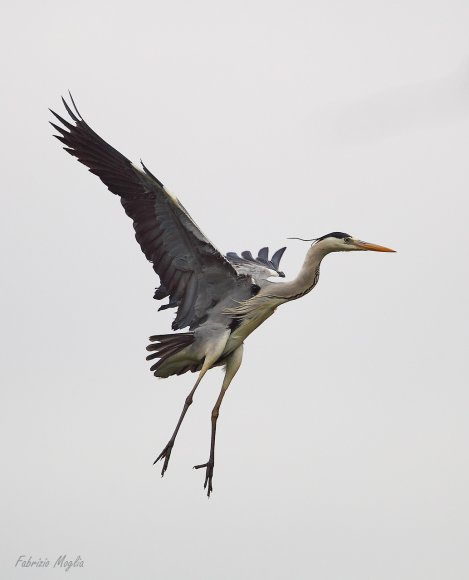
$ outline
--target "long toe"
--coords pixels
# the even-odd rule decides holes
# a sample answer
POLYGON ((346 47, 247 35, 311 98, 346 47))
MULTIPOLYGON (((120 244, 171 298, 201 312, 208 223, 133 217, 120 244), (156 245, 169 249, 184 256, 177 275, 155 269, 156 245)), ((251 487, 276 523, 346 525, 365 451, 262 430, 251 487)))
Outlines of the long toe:
POLYGON ((163 450, 155 460, 153 464, 154 466, 159 460, 164 459, 163 468, 162 466, 161 476, 163 477, 165 472, 167 469, 172 450, 174 443, 175 442, 170 441, 165 447, 163 450))
POLYGON ((194 466, 194 469, 206 468, 206 474, 204 484, 204 489, 207 489, 207 495, 209 498, 213 490, 212 482, 213 478, 214 463, 213 461, 209 461, 206 463, 194 466))

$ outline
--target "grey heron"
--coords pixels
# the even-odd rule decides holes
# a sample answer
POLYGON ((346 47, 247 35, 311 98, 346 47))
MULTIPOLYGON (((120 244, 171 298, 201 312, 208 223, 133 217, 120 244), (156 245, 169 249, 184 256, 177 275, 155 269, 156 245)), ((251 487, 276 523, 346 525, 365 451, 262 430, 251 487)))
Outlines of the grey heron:
POLYGON ((274 313, 278 306, 305 296, 317 285, 322 259, 331 252, 363 251, 394 252, 390 248, 365 242, 343 232, 335 232, 313 239, 299 273, 292 281, 271 280, 284 277, 279 264, 285 248, 278 249, 269 259, 268 247, 261 248, 256 258, 248 251, 223 255, 200 230, 180 201, 141 163, 141 167, 135 165, 94 132, 80 114, 70 93, 71 104, 62 98, 69 120, 50 110, 62 126, 51 123, 59 135, 53 135, 65 145, 64 149, 100 178, 112 193, 119 196, 125 211, 132 220, 136 239, 159 278, 160 284, 153 295, 156 300, 169 299, 160 309, 177 308, 171 330, 178 331, 188 327, 188 331, 171 334, 158 334, 150 337, 147 360, 158 360, 150 367, 155 376, 163 378, 188 372, 198 372, 197 380, 185 400, 181 414, 169 441, 153 463, 163 460, 161 475, 165 473, 178 432, 200 382, 209 369, 221 365, 226 368, 221 390, 211 414, 211 441, 208 461, 193 467, 205 470, 204 486, 209 497, 213 489, 212 483, 215 460, 215 438, 220 406, 227 390, 242 362, 244 340, 260 325, 274 313))

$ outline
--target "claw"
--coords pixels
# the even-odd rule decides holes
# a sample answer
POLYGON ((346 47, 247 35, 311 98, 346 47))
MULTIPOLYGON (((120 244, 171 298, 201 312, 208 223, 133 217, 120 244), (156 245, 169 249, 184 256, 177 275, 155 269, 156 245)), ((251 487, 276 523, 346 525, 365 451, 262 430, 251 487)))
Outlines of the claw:
POLYGON ((163 477, 165 472, 167 469, 172 450, 174 443, 174 441, 169 441, 168 443, 163 450, 156 459, 153 464, 154 466, 159 460, 164 458, 164 461, 161 473, 162 478, 163 477))
POLYGON ((211 497, 210 496, 213 490, 212 482, 213 476, 214 462, 209 460, 207 463, 196 465, 192 468, 197 469, 206 468, 206 475, 204 485, 204 489, 207 489, 207 497, 211 497))

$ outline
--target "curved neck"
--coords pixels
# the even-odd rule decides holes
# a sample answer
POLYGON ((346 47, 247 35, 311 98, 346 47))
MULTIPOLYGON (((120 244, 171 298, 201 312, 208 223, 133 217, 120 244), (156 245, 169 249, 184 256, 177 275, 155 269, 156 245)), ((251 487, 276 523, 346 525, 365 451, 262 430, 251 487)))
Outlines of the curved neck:
POLYGON ((330 252, 319 244, 313 244, 308 251, 303 264, 298 274, 294 280, 287 282, 280 282, 270 284, 263 288, 262 294, 272 295, 287 300, 293 300, 303 296, 312 290, 317 283, 319 278, 319 271, 321 260, 330 252))

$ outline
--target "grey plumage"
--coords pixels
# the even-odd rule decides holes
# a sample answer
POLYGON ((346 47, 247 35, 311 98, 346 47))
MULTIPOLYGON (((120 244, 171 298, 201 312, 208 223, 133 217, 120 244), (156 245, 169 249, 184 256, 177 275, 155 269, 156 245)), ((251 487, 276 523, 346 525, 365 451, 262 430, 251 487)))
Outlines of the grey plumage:
POLYGON ((220 394, 212 412, 212 431, 209 461, 194 467, 206 469, 205 486, 210 497, 212 486, 216 426, 221 402, 242 361, 244 341, 255 329, 274 313, 278 306, 307 294, 318 283, 320 262, 329 252, 357 250, 393 251, 387 248, 357 240, 338 231, 316 239, 308 251, 303 266, 295 279, 289 282, 273 282, 271 278, 285 277, 279 266, 286 247, 279 248, 269 259, 269 247, 262 247, 255 259, 250 251, 228 252, 224 257, 202 232, 178 199, 170 193, 142 162, 140 169, 95 133, 83 119, 70 95, 72 107, 62 98, 64 106, 72 122, 51 111, 62 126, 51 123, 58 133, 55 137, 64 144, 64 149, 100 178, 112 193, 118 196, 125 211, 132 220, 136 239, 160 280, 160 286, 153 292, 156 300, 169 299, 158 309, 178 308, 172 326, 174 331, 189 327, 189 332, 150 336, 147 360, 153 361, 151 369, 155 376, 162 378, 199 370, 198 377, 184 404, 180 418, 170 439, 155 461, 163 460, 162 476, 166 471, 177 434, 199 384, 206 372, 214 366, 225 365, 225 374, 220 394))
POLYGON ((284 273, 279 270, 279 266, 281 258, 286 248, 284 247, 276 251, 270 260, 268 256, 269 251, 269 247, 263 247, 258 251, 258 255, 255 259, 251 252, 246 250, 241 252, 241 256, 234 252, 227 252, 226 257, 235 268, 239 274, 251 276, 255 282, 261 287, 267 284, 272 276, 285 277, 284 273))

